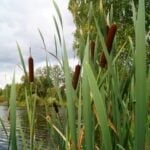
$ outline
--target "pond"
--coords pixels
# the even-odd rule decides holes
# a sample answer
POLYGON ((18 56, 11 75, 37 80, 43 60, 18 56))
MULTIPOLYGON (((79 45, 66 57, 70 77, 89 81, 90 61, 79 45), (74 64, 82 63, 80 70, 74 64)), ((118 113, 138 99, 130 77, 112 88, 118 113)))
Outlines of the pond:
MULTIPOLYGON (((57 148, 55 147, 57 143, 55 140, 59 141, 58 140, 58 136, 53 130, 53 134, 51 133, 50 132, 50 128, 48 128, 48 125, 44 117, 42 116, 45 116, 45 108, 43 107, 37 107, 36 110, 36 116, 35 135, 35 143, 37 147, 42 145, 42 149, 53 149, 57 148), (51 135, 51 136, 48 135, 52 134, 51 135)), ((23 149, 23 144, 22 135, 20 131, 22 130, 25 138, 26 143, 28 147, 27 149, 29 149, 29 136, 30 136, 28 120, 26 108, 25 108, 19 107, 21 108, 17 108, 16 117, 17 118, 16 123, 17 144, 19 150, 23 149)), ((8 144, 9 140, 7 136, 8 134, 9 137, 10 131, 10 122, 8 119, 8 107, 6 106, 0 106, 0 117, 2 120, 4 124, 5 128, 7 132, 7 135, 6 134, 5 130, 4 130, 2 125, 0 122, 0 150, 8 150, 8 144)), ((53 114, 54 118, 58 121, 57 115, 54 115, 55 114, 56 114, 53 108, 49 106, 50 112, 53 112, 53 114)), ((60 126, 57 123, 58 127, 60 126)), ((62 117, 61 115, 58 117, 62 117)), ((62 125, 61 122, 60 124, 62 125)), ((62 112, 61 114, 63 114, 62 112)))

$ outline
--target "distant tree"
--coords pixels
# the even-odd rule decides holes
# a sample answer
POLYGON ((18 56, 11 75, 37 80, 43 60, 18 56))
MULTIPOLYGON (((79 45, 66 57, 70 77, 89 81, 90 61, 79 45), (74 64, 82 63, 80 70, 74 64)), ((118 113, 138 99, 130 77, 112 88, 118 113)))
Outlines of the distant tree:
POLYGON ((50 67, 50 78, 51 78, 54 85, 56 84, 56 85, 60 86, 64 84, 64 79, 65 81, 64 76, 64 74, 62 69, 61 69, 59 65, 55 65, 52 67, 50 67))
POLYGON ((9 101, 10 95, 11 85, 10 84, 6 84, 5 88, 4 89, 4 96, 7 101, 8 101, 8 105, 9 105, 9 101))
MULTIPOLYGON (((43 67, 36 69, 35 73, 35 77, 34 81, 32 85, 32 94, 36 93, 39 97, 43 99, 47 97, 56 97, 56 99, 58 99, 57 90, 58 87, 59 89, 63 84, 64 86, 64 76, 63 71, 59 65, 55 65, 53 66, 48 67, 50 68, 44 67, 43 67), (57 86, 57 88, 56 88, 55 86, 57 86), (49 75, 48 73, 49 71, 49 75)), ((16 89, 17 97, 17 101, 24 101, 25 99, 25 89, 28 91, 29 86, 28 77, 27 78, 24 74, 21 78, 21 82, 20 83, 16 83, 16 89)), ((0 91, 0 96, 3 95, 4 95, 5 99, 8 100, 9 100, 10 96, 10 92, 11 86, 10 84, 7 84, 3 90, 1 88, 0 91)))
POLYGON ((37 69, 35 73, 35 84, 36 84, 38 88, 37 91, 39 95, 43 97, 46 96, 47 90, 48 90, 54 86, 58 86, 58 87, 64 84, 64 75, 62 70, 59 65, 55 65, 53 66, 40 68, 37 69), (47 73, 47 72, 49 72, 49 77, 47 73))
POLYGON ((25 101, 25 87, 23 83, 16 83, 16 89, 17 97, 17 101, 25 101))

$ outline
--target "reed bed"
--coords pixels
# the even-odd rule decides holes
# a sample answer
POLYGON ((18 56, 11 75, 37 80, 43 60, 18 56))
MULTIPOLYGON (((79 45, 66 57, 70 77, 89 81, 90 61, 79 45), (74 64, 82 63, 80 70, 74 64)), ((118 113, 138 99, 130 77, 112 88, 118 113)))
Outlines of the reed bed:
MULTIPOLYGON (((150 115, 148 111, 150 109, 148 104, 149 102, 149 88, 150 78, 149 67, 146 71, 146 59, 145 36, 145 11, 144 0, 140 0, 137 13, 134 8, 133 11, 134 16, 135 42, 130 37, 121 47, 121 48, 116 45, 117 29, 117 24, 112 23, 109 27, 102 27, 105 23, 103 22, 99 24, 96 17, 94 16, 93 9, 89 9, 90 13, 94 19, 97 32, 96 38, 91 43, 90 34, 89 32, 86 40, 81 33, 81 42, 79 46, 80 51, 79 56, 79 64, 77 64, 73 75, 71 74, 68 61, 67 50, 63 32, 63 21, 57 4, 54 0, 54 5, 58 15, 58 19, 54 18, 57 34, 55 35, 56 55, 49 52, 48 51, 44 42, 44 38, 41 32, 40 33, 47 55, 51 55, 58 59, 57 54, 57 43, 63 48, 64 52, 63 59, 58 62, 62 64, 62 69, 64 70, 65 80, 65 90, 67 106, 61 106, 68 110, 63 115, 63 123, 60 122, 56 125, 53 117, 48 113, 50 108, 45 102, 46 115, 44 116, 47 121, 47 127, 50 135, 57 136, 59 140, 54 144, 56 149, 78 149, 95 150, 93 149, 102 150, 148 150, 150 147, 149 136, 150 138, 150 115), (119 66, 118 61, 120 55, 123 50, 127 51, 133 60, 132 64, 129 69, 125 66, 119 66), (107 36, 103 36, 102 28, 106 30, 107 36), (115 49, 117 49, 115 57, 112 52, 115 49), (125 50, 125 45, 129 45, 127 47, 125 50)), ((26 103, 30 127, 30 149, 33 150, 37 148, 35 144, 34 130, 36 122, 35 114, 36 108, 36 94, 32 95, 33 75, 33 59, 29 64, 29 81, 27 87, 25 88, 26 98, 26 103)), ((17 150, 16 131, 16 121, 15 82, 13 78, 10 101, 10 117, 11 123, 10 142, 9 149, 17 150)), ((22 65, 25 75, 28 76, 19 44, 17 44, 22 65)), ((54 103, 54 107, 57 113, 59 113, 58 107, 54 103)), ((104 16, 103 11, 100 11, 100 15, 104 16)), ((59 101, 63 98, 59 95, 59 101)), ((57 117, 57 121, 59 121, 60 117, 57 117)), ((51 145, 49 143, 49 149, 51 149, 51 145)), ((92 8, 92 3, 89 7, 92 8)))

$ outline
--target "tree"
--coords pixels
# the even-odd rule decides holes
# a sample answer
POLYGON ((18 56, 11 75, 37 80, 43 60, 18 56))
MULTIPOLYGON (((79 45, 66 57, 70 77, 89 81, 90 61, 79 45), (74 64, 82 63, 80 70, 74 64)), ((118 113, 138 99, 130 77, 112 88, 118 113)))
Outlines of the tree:
MULTIPOLYGON (((74 44, 74 48, 77 50, 79 50, 79 45, 81 38, 81 30, 83 35, 83 36, 86 40, 87 36, 87 33, 90 32, 91 36, 90 38, 93 39, 97 38, 94 36, 96 31, 93 18, 92 19, 90 23, 89 20, 89 16, 88 16, 90 8, 90 2, 92 2, 93 6, 93 11, 96 18, 100 20, 99 24, 101 24, 100 13, 100 0, 91 0, 86 1, 80 0, 70 0, 69 5, 69 9, 71 12, 73 16, 74 22, 76 26, 76 30, 74 34, 75 38, 74 44)), ((118 36, 120 44, 121 44, 124 42, 128 35, 132 36, 133 38, 134 33, 132 15, 133 17, 132 12, 131 1, 129 0, 122 0, 124 1, 116 0, 101 0, 103 2, 103 6, 105 11, 105 20, 106 18, 106 14, 111 13, 112 17, 110 17, 110 21, 116 22, 118 26, 118 36), (122 35, 123 33, 123 37, 122 35)), ((149 11, 150 7, 150 3, 149 0, 145 0, 146 14, 146 31, 150 30, 149 29, 150 19, 149 11)), ((134 0, 134 3, 137 9, 138 4, 138 0, 134 0)))
POLYGON ((64 75, 62 69, 61 70, 60 66, 56 65, 53 66, 40 68, 37 69, 35 75, 35 82, 38 88, 37 91, 39 95, 40 96, 45 97, 50 88, 54 88, 52 87, 56 86, 58 87, 64 84, 64 75), (49 76, 47 72, 47 70, 49 72, 49 76))
POLYGON ((64 75, 63 71, 60 67, 59 65, 55 65, 52 67, 50 67, 50 77, 54 85, 58 85, 59 86, 63 85, 65 81, 64 82, 65 78, 64 80, 64 75))
POLYGON ((19 102, 24 101, 25 101, 25 87, 23 83, 16 83, 16 89, 17 97, 17 101, 21 101, 19 102))

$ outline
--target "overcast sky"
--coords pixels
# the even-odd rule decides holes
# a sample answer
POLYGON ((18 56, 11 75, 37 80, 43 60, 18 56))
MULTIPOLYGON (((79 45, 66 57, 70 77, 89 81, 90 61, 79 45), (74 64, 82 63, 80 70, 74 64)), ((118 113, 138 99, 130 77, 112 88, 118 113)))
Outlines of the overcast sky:
MULTIPOLYGON (((57 16, 53 5, 51 0, 0 0, 0 87, 4 87, 5 84, 11 82, 13 72, 16 67, 16 80, 18 81, 23 72, 19 67, 14 66, 20 65, 20 61, 16 44, 16 40, 18 42, 22 50, 26 65, 29 53, 29 48, 31 45, 32 51, 32 55, 34 59, 35 63, 35 68, 42 66, 45 62, 45 53, 42 49, 43 45, 40 37, 38 32, 38 28, 41 30, 45 39, 48 50, 53 52, 54 48, 54 39, 53 41, 54 33, 56 32, 52 16, 54 15, 57 16)), ((60 8, 62 16, 65 36, 68 53, 72 61, 73 59, 73 52, 72 48, 73 38, 73 33, 75 29, 73 22, 71 13, 67 9, 69 0, 55 0, 60 8)), ((49 56, 49 63, 53 63, 54 59, 49 56)), ((60 54, 62 53, 60 50, 60 54)))

